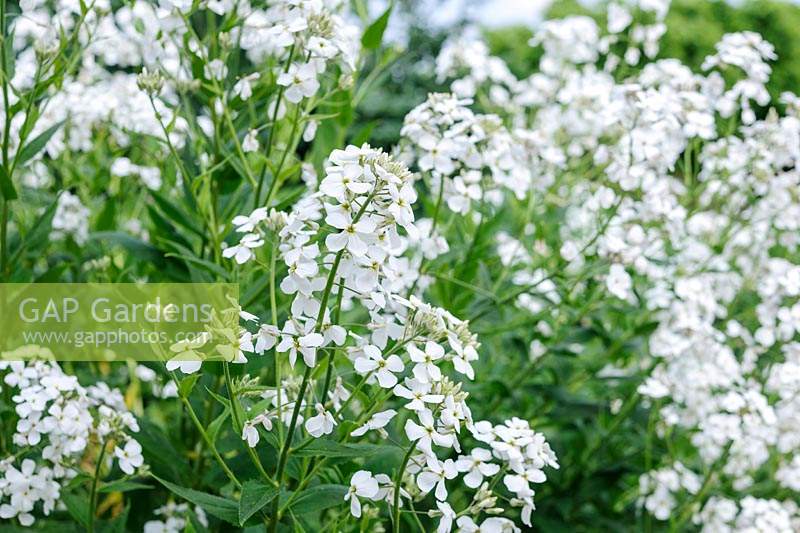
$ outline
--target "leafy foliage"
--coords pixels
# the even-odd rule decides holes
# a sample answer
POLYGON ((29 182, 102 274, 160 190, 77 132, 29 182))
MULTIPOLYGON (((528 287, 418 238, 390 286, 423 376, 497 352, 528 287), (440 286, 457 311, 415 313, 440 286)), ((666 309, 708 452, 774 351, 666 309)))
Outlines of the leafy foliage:
MULTIPOLYGON (((768 516, 775 530, 797 528, 795 383, 798 322, 797 101, 780 97, 800 84, 800 7, 768 0, 742 3, 676 0, 662 19, 667 29, 651 59, 629 23, 609 46, 599 44, 609 22, 605 7, 556 1, 547 19, 583 14, 598 24, 573 20, 484 32, 485 46, 460 24, 441 32, 412 23, 405 48, 385 41, 408 2, 391 2, 371 14, 366 2, 253 2, 253 12, 236 2, 119 2, 62 6, 2 1, 2 101, 0 159, 0 276, 4 282, 238 282, 242 314, 236 358, 189 367, 157 363, 49 363, 10 363, 0 357, 0 531, 17 531, 17 524, 47 530, 294 531, 516 531, 746 530, 747 522, 768 516), (657 66, 651 78, 642 73, 663 58, 678 58, 682 66, 657 66), (753 36, 725 41, 726 33, 757 31, 775 48, 753 36), (36 17, 50 21, 58 31, 39 33, 36 17)), ((635 21, 651 26, 658 17, 642 6, 635 21)))

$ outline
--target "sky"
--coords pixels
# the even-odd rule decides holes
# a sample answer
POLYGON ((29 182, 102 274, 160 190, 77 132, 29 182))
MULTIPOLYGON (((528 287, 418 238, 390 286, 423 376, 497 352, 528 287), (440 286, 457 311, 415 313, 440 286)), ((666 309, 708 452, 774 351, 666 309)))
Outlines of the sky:
MULTIPOLYGON (((494 28, 521 24, 534 26, 541 21, 543 15, 548 7, 554 0, 419 0, 420 7, 419 12, 435 27, 446 27, 466 14, 468 19, 482 26, 494 28)), ((386 0, 370 0, 373 13, 381 13, 385 8, 386 0)), ((588 5, 594 4, 599 0, 579 0, 579 2, 588 5)), ((727 0, 732 3, 739 3, 744 0, 727 0)), ((788 0, 799 4, 800 0, 788 0)))
MULTIPOLYGON (((547 8, 554 0, 417 0, 417 17, 424 17, 427 24, 434 28, 446 28, 465 18, 478 26, 495 28, 522 24, 532 26, 540 22, 547 8)), ((386 34, 387 41, 404 45, 408 34, 407 29, 409 19, 392 14, 386 34)), ((370 15, 374 19, 386 9, 388 0, 368 0, 370 15)))
POLYGON ((463 13, 467 13, 467 18, 483 26, 494 27, 500 27, 519 24, 534 25, 541 20, 542 15, 552 0, 481 0, 469 2, 465 0, 429 0, 423 3, 429 4, 431 8, 423 8, 425 13, 431 13, 435 25, 447 26, 447 23, 458 19, 463 13))

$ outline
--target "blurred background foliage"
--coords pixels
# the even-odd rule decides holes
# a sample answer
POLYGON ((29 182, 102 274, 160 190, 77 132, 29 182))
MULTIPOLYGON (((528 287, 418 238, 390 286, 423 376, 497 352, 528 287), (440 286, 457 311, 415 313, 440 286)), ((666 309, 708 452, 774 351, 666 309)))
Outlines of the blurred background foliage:
MULTIPOLYGON (((735 4, 718 0, 673 0, 666 20, 667 31, 661 42, 660 58, 677 58, 695 70, 699 69, 704 58, 714 50, 714 46, 725 33, 748 30, 757 32, 775 46, 778 59, 773 65, 773 73, 769 88, 774 100, 783 91, 800 92, 800 41, 797 37, 800 26, 800 5, 778 0, 747 0, 735 4)), ((431 28, 413 0, 407 0, 399 4, 409 20, 408 37, 404 53, 400 54, 380 86, 371 92, 359 107, 359 116, 352 129, 371 128, 371 144, 389 148, 397 142, 404 115, 412 108, 423 101, 430 91, 446 91, 448 86, 437 83, 433 72, 435 57, 448 35, 460 33, 452 28, 431 28)), ((536 28, 517 26, 481 30, 494 55, 504 59, 517 77, 523 78, 535 71, 542 51, 527 44, 536 28)), ((543 15, 543 19, 561 18, 572 15, 592 16, 601 26, 605 24, 607 3, 600 2, 590 5, 573 0, 555 0, 543 15)), ((468 21, 459 21, 455 26, 464 26, 468 21)))

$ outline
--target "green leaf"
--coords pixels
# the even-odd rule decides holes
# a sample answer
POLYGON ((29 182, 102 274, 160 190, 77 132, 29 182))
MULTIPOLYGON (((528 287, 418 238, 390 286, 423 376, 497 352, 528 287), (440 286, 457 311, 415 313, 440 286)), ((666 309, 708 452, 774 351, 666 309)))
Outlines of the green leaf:
POLYGON ((11 264, 14 265, 24 251, 36 252, 40 248, 45 246, 49 241, 49 237, 52 227, 52 219, 57 208, 57 201, 53 201, 37 219, 28 232, 25 234, 19 247, 14 253, 11 259, 11 264))
POLYGON ((278 495, 278 490, 275 486, 268 485, 256 480, 250 480, 243 483, 239 504, 239 524, 242 525, 252 516, 273 500, 278 495))
POLYGON ((369 141, 371 134, 378 122, 374 120, 368 123, 359 130, 353 137, 350 143, 354 145, 359 146, 369 141))
POLYGON ((331 458, 339 458, 366 457, 380 452, 397 450, 395 446, 389 445, 357 444, 347 444, 325 439, 317 439, 309 444, 299 449, 292 451, 292 455, 298 457, 310 457, 323 456, 331 458))
POLYGON ((27 143, 17 154, 15 161, 15 166, 20 167, 35 156, 42 150, 53 135, 60 129, 64 121, 60 121, 37 136, 27 143))
POLYGON ((102 231, 90 234, 90 240, 99 240, 122 246, 141 260, 162 264, 164 259, 159 250, 149 244, 126 233, 113 231, 109 232, 102 231))
MULTIPOLYGON (((35 126, 39 118, 40 114, 39 106, 34 103, 30 108, 30 112, 26 117, 26 122, 23 127, 19 132, 19 139, 27 139, 30 133, 35 126)), ((18 103, 27 105, 32 99, 35 100, 40 89, 33 89, 27 94, 26 98, 20 100, 18 103)))
POLYGON ((8 175, 6 168, 0 163, 0 191, 5 199, 9 200, 13 200, 18 198, 17 193, 12 181, 8 175))
POLYGON ((306 490, 292 502, 289 508, 294 514, 302 516, 320 511, 344 503, 344 497, 348 490, 345 485, 321 484, 310 488, 306 490))
POLYGON ((182 242, 184 246, 188 247, 192 245, 187 239, 188 235, 181 231, 164 216, 162 212, 153 205, 148 204, 146 207, 150 219, 154 225, 154 229, 150 233, 152 242, 177 241, 182 242))
MULTIPOLYGON (((4 75, 5 79, 10 80, 14 78, 16 65, 15 54, 15 47, 11 45, 8 45, 4 47, 5 56, 2 58, 4 75)), ((7 12, 6 16, 8 20, 2 22, 6 25, 4 36, 4 40, 8 43, 14 43, 14 31, 15 25, 12 19, 12 14, 7 12)))
POLYGON ((193 374, 184 378, 180 381, 179 388, 179 393, 182 398, 188 398, 188 397, 199 379, 201 375, 199 374, 193 374))
POLYGON ((115 222, 116 210, 116 199, 112 197, 105 199, 102 209, 98 216, 94 227, 99 231, 112 231, 116 226, 115 222))
POLYGON ((226 406, 223 411, 208 427, 208 436, 212 443, 215 443, 220 431, 230 414, 230 408, 226 406))
POLYGON ((145 418, 139 419, 140 430, 136 438, 143 448, 143 453, 146 462, 156 474, 162 475, 188 483, 188 475, 191 471, 188 461, 178 452, 170 441, 162 428, 145 418))
POLYGON ((205 387, 206 391, 210 395, 221 404, 224 408, 231 409, 231 405, 230 401, 226 398, 218 394, 211 390, 207 387, 205 387))
POLYGON ((176 252, 169 252, 164 255, 167 257, 173 257, 201 267, 209 273, 223 280, 227 280, 229 277, 229 273, 223 268, 207 260, 199 258, 186 247, 178 243, 164 240, 164 242, 179 251, 176 252))
POLYGON ((107 483, 98 488, 98 492, 104 493, 121 492, 127 492, 137 490, 149 490, 153 488, 152 486, 145 484, 123 479, 118 480, 107 483))
POLYGON ((65 505, 70 516, 83 526, 88 528, 89 507, 88 500, 90 499, 85 495, 78 495, 72 492, 61 492, 61 500, 65 505))
POLYGON ((168 218, 171 221, 177 223, 186 229, 202 238, 204 235, 202 230, 203 226, 200 222, 191 220, 188 214, 172 203, 166 197, 155 191, 149 191, 158 207, 168 218))
POLYGON ((214 495, 179 486, 155 476, 152 476, 159 482, 175 494, 188 501, 203 508, 208 513, 234 525, 238 525, 239 521, 239 508, 237 502, 229 499, 214 495))
POLYGON ((361 40, 362 46, 366 49, 377 49, 380 45, 382 41, 384 33, 388 24, 389 18, 394 5, 395 3, 391 2, 385 12, 372 23, 365 31, 361 40))

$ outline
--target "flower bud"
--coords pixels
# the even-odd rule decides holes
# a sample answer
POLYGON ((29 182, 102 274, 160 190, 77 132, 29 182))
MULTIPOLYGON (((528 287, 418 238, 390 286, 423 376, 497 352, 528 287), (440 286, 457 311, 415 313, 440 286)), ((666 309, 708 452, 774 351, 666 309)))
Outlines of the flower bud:
POLYGON ((164 83, 164 79, 159 70, 149 71, 147 67, 143 67, 142 71, 137 77, 137 84, 139 89, 151 96, 157 95, 163 87, 164 83))

